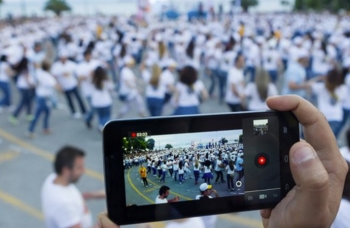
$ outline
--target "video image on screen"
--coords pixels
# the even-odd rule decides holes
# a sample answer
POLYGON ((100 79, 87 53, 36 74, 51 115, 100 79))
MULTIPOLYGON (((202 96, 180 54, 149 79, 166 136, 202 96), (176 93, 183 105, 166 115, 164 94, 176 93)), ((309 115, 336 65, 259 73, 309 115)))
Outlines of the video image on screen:
POLYGON ((258 120, 254 120, 253 125, 254 123, 254 127, 253 131, 254 135, 265 135, 268 131, 268 119, 262 119, 258 120))
POLYGON ((148 133, 133 133, 123 139, 124 161, 123 159, 126 200, 126 205, 146 205, 158 203, 176 202, 193 200, 197 200, 220 197, 230 197, 244 194, 244 166, 243 129, 238 130, 192 133, 160 135, 151 135, 148 133))

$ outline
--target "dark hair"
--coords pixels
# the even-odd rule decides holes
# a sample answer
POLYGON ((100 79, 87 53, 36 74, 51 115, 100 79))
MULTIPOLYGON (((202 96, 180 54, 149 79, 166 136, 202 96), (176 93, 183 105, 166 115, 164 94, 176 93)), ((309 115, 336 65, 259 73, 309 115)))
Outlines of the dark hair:
POLYGON ((186 52, 187 56, 191 58, 192 59, 194 58, 194 54, 195 42, 194 43, 195 39, 192 39, 190 43, 188 45, 186 49, 186 52))
POLYGON ((121 49, 119 56, 119 57, 124 58, 126 56, 127 52, 127 45, 126 44, 122 44, 121 49))
POLYGON ((27 58, 25 57, 23 57, 19 63, 16 68, 16 71, 20 74, 24 72, 28 72, 28 64, 29 62, 27 58))
POLYGON ((334 68, 328 72, 325 83, 326 88, 332 96, 333 97, 337 100, 338 100, 335 93, 335 89, 341 85, 342 81, 342 73, 336 68, 334 68))
POLYGON ((51 66, 51 64, 47 61, 43 61, 41 65, 41 67, 43 70, 48 72, 50 70, 51 66))
POLYGON ((93 74, 93 77, 92 82, 95 87, 100 90, 104 89, 103 88, 103 84, 104 80, 108 79, 107 78, 107 74, 105 70, 105 69, 100 66, 96 68, 93 74))
POLYGON ((73 168, 75 159, 78 157, 83 157, 86 155, 85 154, 81 149, 71 146, 63 146, 57 153, 54 162, 54 170, 57 175, 59 175, 61 174, 64 167, 71 169, 73 168))
POLYGON ((234 64, 236 64, 241 56, 243 56, 243 54, 242 53, 238 53, 235 58, 234 60, 234 64))
POLYGON ((83 55, 84 57, 88 55, 91 55, 92 54, 92 50, 88 48, 84 51, 83 55))
POLYGON ((161 195, 165 194, 167 190, 169 190, 171 189, 167 186, 161 186, 161 188, 159 190, 159 195, 161 195))
POLYGON ((7 60, 7 56, 5 55, 1 55, 0 60, 2 62, 6 62, 7 60))
POLYGON ((197 80, 198 76, 197 77, 197 72, 195 68, 191 66, 185 66, 181 71, 179 81, 183 83, 188 86, 192 87, 193 85, 197 80))

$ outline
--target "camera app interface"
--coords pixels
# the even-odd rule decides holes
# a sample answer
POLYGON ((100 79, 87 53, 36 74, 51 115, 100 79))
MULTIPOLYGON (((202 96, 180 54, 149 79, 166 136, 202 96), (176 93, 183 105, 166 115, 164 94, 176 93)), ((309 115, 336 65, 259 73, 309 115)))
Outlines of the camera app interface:
POLYGON ((124 162, 123 160, 126 198, 126 204, 139 206, 153 204, 172 202, 177 202, 221 197, 238 197, 244 199, 244 204, 250 204, 276 202, 280 200, 280 170, 279 141, 278 137, 279 129, 277 116, 259 119, 249 118, 238 120, 240 129, 177 134, 152 135, 151 132, 130 132, 123 140, 124 162))

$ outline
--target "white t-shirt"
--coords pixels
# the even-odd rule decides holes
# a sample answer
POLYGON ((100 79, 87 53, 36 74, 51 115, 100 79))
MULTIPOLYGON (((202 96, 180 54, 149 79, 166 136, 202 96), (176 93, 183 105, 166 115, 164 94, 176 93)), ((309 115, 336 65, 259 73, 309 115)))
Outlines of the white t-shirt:
POLYGON ((112 82, 110 81, 104 81, 102 89, 98 89, 94 86, 93 86, 91 94, 91 101, 92 107, 98 108, 111 106, 112 104, 112 100, 111 91, 113 90, 114 86, 112 82))
POLYGON ((277 70, 278 68, 278 61, 280 57, 280 56, 278 52, 279 51, 267 49, 265 50, 264 51, 262 56, 263 58, 263 68, 266 70, 270 71, 277 70))
POLYGON ((88 62, 84 61, 77 65, 76 73, 78 78, 81 79, 80 87, 82 90, 82 94, 85 96, 83 97, 87 97, 91 96, 91 94, 93 86, 91 82, 92 80, 93 71, 99 66, 101 65, 99 61, 95 60, 92 60, 88 62))
POLYGON ((346 88, 344 85, 342 85, 335 89, 335 93, 339 99, 336 101, 332 99, 331 95, 326 88, 324 83, 320 82, 322 83, 316 83, 312 85, 312 89, 313 93, 317 95, 318 109, 324 114, 328 121, 342 121, 343 115, 342 104, 344 100, 347 93, 346 88))
POLYGON ((57 79, 59 84, 60 84, 65 91, 70 90, 76 87, 77 85, 77 78, 75 77, 76 65, 75 63, 69 60, 66 60, 65 64, 60 61, 54 63, 52 67, 51 72, 57 79))
POLYGON ((179 222, 173 221, 168 223, 165 228, 199 228, 205 228, 204 224, 201 218, 197 217, 195 218, 190 218, 186 219, 187 220, 183 222, 179 222))
POLYGON ((182 107, 186 107, 197 106, 200 104, 199 97, 201 93, 201 91, 205 88, 203 82, 200 80, 198 80, 194 83, 193 88, 193 89, 190 88, 186 85, 180 82, 177 83, 175 87, 179 94, 178 101, 178 106, 182 107))
MULTIPOLYGON (((246 87, 244 93, 246 94, 244 95, 250 98, 250 99, 248 103, 248 110, 252 111, 261 110, 267 110, 269 109, 267 105, 265 100, 261 100, 257 87, 255 83, 248 83, 246 87)), ((273 96, 278 94, 277 88, 276 87, 273 83, 269 83, 268 88, 268 92, 267 96, 273 96)))
POLYGON ((9 76, 6 71, 10 68, 10 65, 6 62, 0 62, 0 81, 3 82, 9 82, 9 76))
POLYGON ((165 95, 166 90, 165 83, 161 83, 162 79, 162 74, 160 75, 158 85, 157 87, 152 86, 150 83, 151 78, 152 76, 150 72, 151 71, 145 70, 142 71, 142 76, 144 80, 147 84, 146 89, 146 97, 151 98, 155 98, 162 99, 166 96, 165 95))
POLYGON ((242 92, 242 84, 244 80, 243 70, 234 67, 232 68, 231 68, 228 75, 227 84, 226 95, 225 100, 227 103, 234 104, 238 104, 241 102, 240 98, 233 93, 232 88, 232 84, 234 84, 235 85, 238 92, 242 92))
POLYGON ((16 84, 18 88, 23 89, 29 89, 31 88, 35 85, 35 81, 32 75, 33 74, 27 73, 29 74, 24 75, 26 74, 20 74, 17 80, 17 83, 16 84))
POLYGON ((159 195, 156 197, 155 204, 161 204, 168 203, 168 200, 166 198, 162 199, 158 198, 161 197, 159 195))
POLYGON ((127 95, 128 99, 130 99, 134 97, 137 93, 136 82, 136 78, 134 74, 130 68, 126 67, 125 67, 121 70, 120 77, 120 83, 119 94, 122 95, 127 95), (127 84, 128 82, 128 86, 127 84))
POLYGON ((56 81, 54 77, 49 73, 41 69, 37 69, 36 72, 36 95, 39 97, 50 97, 53 93, 54 88, 56 84, 56 81))
POLYGON ((81 194, 74 184, 70 184, 67 186, 62 186, 54 184, 54 181, 56 177, 56 174, 52 174, 47 177, 44 183, 41 190, 41 194, 42 208, 44 214, 45 220, 45 228, 64 228, 73 226, 79 224, 84 228, 88 228, 92 227, 92 217, 90 212, 86 206, 81 194))
POLYGON ((166 92, 168 93, 172 92, 169 90, 169 86, 174 86, 175 82, 174 76, 169 69, 165 69, 161 74, 161 76, 160 76, 162 80, 159 82, 163 83, 166 88, 166 92))

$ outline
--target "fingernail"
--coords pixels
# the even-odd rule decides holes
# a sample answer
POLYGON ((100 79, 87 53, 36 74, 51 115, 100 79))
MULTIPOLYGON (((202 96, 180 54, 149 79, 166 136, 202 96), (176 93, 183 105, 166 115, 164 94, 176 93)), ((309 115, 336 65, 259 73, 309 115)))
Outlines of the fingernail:
POLYGON ((293 155, 293 159, 295 163, 300 164, 315 158, 317 157, 317 155, 314 150, 313 150, 309 147, 305 146, 297 150, 293 155))

